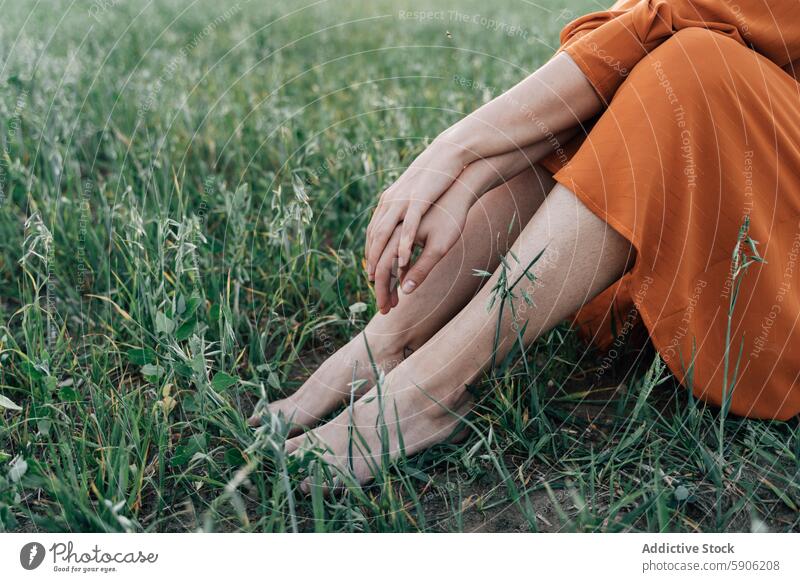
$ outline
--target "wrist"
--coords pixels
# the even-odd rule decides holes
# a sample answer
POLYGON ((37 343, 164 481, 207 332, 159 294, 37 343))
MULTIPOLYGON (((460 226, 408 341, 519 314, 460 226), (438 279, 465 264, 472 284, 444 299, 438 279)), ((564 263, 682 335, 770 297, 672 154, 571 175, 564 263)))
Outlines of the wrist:
POLYGON ((436 137, 431 145, 439 155, 449 157, 462 168, 466 166, 479 158, 480 154, 475 150, 475 146, 472 135, 464 130, 462 122, 458 122, 444 131, 436 137))
POLYGON ((493 167, 485 160, 477 160, 467 165, 457 180, 457 187, 453 188, 455 195, 459 200, 458 205, 464 205, 468 208, 475 204, 488 190, 492 188, 495 181, 496 173, 493 167))

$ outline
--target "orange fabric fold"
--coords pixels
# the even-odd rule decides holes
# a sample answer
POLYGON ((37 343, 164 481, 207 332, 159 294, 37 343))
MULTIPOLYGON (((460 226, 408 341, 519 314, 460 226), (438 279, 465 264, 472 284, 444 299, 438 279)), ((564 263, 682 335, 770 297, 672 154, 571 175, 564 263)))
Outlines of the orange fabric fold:
POLYGON ((677 379, 698 397, 720 406, 733 385, 730 411, 743 416, 787 419, 800 413, 800 86, 794 77, 800 57, 800 0, 623 0, 608 11, 587 15, 569 24, 562 33, 562 49, 574 59, 609 107, 587 127, 588 134, 566 144, 567 161, 553 155, 541 162, 594 213, 632 243, 637 253, 635 268, 577 312, 575 321, 582 334, 602 348, 619 347, 642 322, 651 340, 677 379), (744 276, 727 334, 732 287, 731 256, 745 216, 749 219, 749 232, 765 262, 752 265, 744 276))
POLYGON ((800 58, 800 2, 796 0, 738 0, 734 2, 719 0, 641 0, 615 5, 629 8, 622 10, 613 10, 589 14, 570 23, 561 33, 562 48, 572 57, 604 100, 608 102, 632 69, 642 58, 678 31, 692 27, 705 28, 726 36, 756 51, 782 67, 800 58))

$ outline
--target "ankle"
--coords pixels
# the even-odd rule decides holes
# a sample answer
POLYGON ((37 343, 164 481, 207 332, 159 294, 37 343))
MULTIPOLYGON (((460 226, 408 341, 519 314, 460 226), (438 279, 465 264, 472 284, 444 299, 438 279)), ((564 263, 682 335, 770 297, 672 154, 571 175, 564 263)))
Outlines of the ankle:
POLYGON ((413 397, 417 411, 424 411, 428 418, 434 420, 447 418, 466 413, 469 409, 472 398, 465 384, 455 383, 427 382, 429 383, 416 385, 416 393, 413 397))
POLYGON ((354 339, 362 350, 368 345, 373 360, 376 365, 387 373, 399 365, 406 359, 420 346, 414 337, 409 333, 381 329, 371 322, 364 331, 354 339))
POLYGON ((392 375, 389 386, 390 389, 397 388, 403 390, 409 390, 414 401, 416 410, 424 410, 434 418, 451 416, 453 411, 462 413, 469 409, 468 405, 472 398, 467 388, 467 384, 461 380, 461 374, 450 367, 438 365, 431 365, 431 362, 415 356, 403 363, 392 375))
POLYGON ((371 377, 375 368, 387 373, 396 367, 403 359, 403 351, 401 347, 381 336, 374 336, 361 332, 351 340, 346 351, 346 365, 351 369, 356 368, 356 377, 371 377))

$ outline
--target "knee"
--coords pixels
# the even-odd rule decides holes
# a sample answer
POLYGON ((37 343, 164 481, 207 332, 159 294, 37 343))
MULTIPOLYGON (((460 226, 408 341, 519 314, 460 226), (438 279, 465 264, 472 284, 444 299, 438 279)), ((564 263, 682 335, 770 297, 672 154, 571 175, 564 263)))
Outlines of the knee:
POLYGON ((660 85, 670 98, 676 101, 683 98, 692 99, 692 95, 706 96, 718 93, 732 82, 735 60, 741 58, 741 51, 748 49, 729 37, 704 28, 692 27, 677 32, 651 52, 635 67, 624 85, 643 89, 648 86, 660 85))
POLYGON ((715 62, 715 55, 726 54, 731 47, 740 47, 739 43, 720 33, 699 27, 690 27, 678 31, 648 54, 647 60, 659 60, 666 63, 677 62, 684 64, 689 63, 701 66, 710 61, 715 62))
POLYGON ((687 27, 676 32, 655 49, 651 54, 660 52, 670 55, 674 53, 681 55, 688 55, 695 58, 703 55, 723 39, 732 40, 727 37, 719 33, 706 28, 698 27, 687 27))

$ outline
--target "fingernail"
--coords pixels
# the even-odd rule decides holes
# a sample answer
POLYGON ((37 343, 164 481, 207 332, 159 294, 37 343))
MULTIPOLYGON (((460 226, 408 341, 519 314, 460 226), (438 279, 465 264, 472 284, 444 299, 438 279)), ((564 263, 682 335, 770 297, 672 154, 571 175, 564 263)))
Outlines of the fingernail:
POLYGON ((407 259, 404 257, 399 257, 398 260, 398 267, 401 268, 405 267, 407 263, 407 259))
POLYGON ((373 269, 371 263, 367 262, 367 271, 371 276, 373 272, 373 269))
POLYGON ((402 290, 404 294, 410 294, 416 287, 416 283, 411 280, 407 280, 403 282, 402 286, 402 290))

